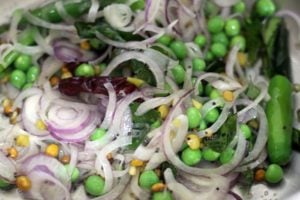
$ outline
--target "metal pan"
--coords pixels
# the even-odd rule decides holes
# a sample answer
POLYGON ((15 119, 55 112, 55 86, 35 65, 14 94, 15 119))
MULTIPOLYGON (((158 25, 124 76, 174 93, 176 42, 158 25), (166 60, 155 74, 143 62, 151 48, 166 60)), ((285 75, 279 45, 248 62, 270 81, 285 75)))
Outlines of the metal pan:
MULTIPOLYGON (((274 186, 263 184, 257 184, 252 187, 250 195, 244 197, 244 199, 259 200, 300 200, 300 153, 294 151, 290 164, 285 169, 285 177, 281 184, 274 186)), ((300 31, 294 21, 287 19, 288 27, 290 31, 290 49, 291 56, 292 70, 291 78, 294 83, 300 84, 300 59, 298 58, 300 54, 300 31)), ((18 8, 27 8, 47 2, 48 3, 54 0, 0 0, 0 24, 7 22, 12 11, 18 8)), ((300 15, 300 0, 276 0, 279 6, 284 9, 286 8, 300 15)), ((4 192, 0 192, 0 200, 21 200, 20 196, 18 195, 16 191, 10 193, 4 192)), ((300 107, 300 93, 294 95, 294 107, 295 115, 296 117, 296 112, 300 107)), ((295 125, 300 128, 300 123, 295 121, 295 125)), ((249 2, 254 0, 244 0, 249 2)))

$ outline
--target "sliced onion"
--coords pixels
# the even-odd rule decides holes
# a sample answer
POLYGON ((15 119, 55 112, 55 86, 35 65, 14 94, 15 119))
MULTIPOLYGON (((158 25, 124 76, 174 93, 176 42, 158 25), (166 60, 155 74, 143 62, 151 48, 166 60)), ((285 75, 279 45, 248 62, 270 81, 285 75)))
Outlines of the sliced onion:
POLYGON ((57 58, 62 61, 67 63, 76 62, 74 63, 81 62, 85 62, 93 60, 97 57, 95 55, 93 52, 81 50, 77 45, 73 44, 66 40, 55 40, 53 44, 54 54, 56 57, 57 58))
POLYGON ((95 163, 95 169, 99 171, 102 171, 101 168, 103 169, 105 181, 104 191, 107 192, 111 190, 112 188, 114 179, 113 178, 113 173, 111 165, 107 159, 106 157, 108 153, 110 153, 119 148, 119 147, 123 147, 128 145, 131 144, 131 138, 127 136, 123 137, 121 137, 111 143, 103 148, 97 155, 95 163))
MULTIPOLYGON (((200 75, 197 79, 195 85, 199 85, 200 84, 202 80, 206 80, 207 82, 212 83, 217 80, 220 79, 224 80, 226 82, 232 87, 238 89, 242 88, 242 86, 236 81, 224 75, 216 73, 214 73, 208 72, 210 73, 205 73, 200 75)), ((196 86, 194 90, 195 95, 198 95, 199 93, 198 89, 196 86)))
POLYGON ((105 52, 100 55, 101 56, 92 61, 90 61, 88 62, 92 65, 96 65, 102 62, 103 61, 111 54, 112 50, 112 46, 109 46, 105 51, 105 52))
POLYGON ((17 108, 17 107, 21 108, 23 101, 27 98, 31 96, 37 95, 41 95, 42 94, 42 90, 41 90, 37 88, 30 88, 28 89, 27 89, 21 92, 17 97, 14 102, 13 109, 13 110, 17 108))
POLYGON ((246 113, 247 111, 256 106, 265 98, 267 97, 268 93, 268 84, 264 82, 261 82, 256 85, 258 86, 260 90, 260 94, 256 97, 256 99, 244 108, 237 113, 238 115, 242 115, 246 113))
POLYGON ((30 46, 26 46, 19 43, 18 42, 17 36, 18 30, 18 25, 22 18, 23 14, 22 10, 21 12, 17 11, 19 12, 14 14, 12 19, 12 23, 10 24, 9 37, 14 44, 14 49, 26 54, 34 55, 35 54, 43 53, 42 49, 40 47, 36 46, 32 47, 30 46))
POLYGON ((214 1, 218 6, 223 7, 228 7, 232 6, 237 3, 238 3, 239 0, 214 0, 214 1))
POLYGON ((147 0, 146 2, 146 6, 145 11, 146 9, 145 16, 145 21, 149 23, 149 22, 153 22, 154 21, 161 6, 162 0, 147 0))
POLYGON ((156 80, 157 87, 161 89, 165 88, 164 87, 164 72, 160 70, 159 63, 158 63, 153 60, 148 58, 144 53, 139 52, 129 51, 130 52, 125 52, 117 56, 112 60, 104 71, 101 75, 106 76, 107 76, 122 63, 126 61, 134 59, 144 63, 147 64, 147 65, 153 74, 156 80))
POLYGON ((173 173, 170 168, 169 168, 164 171, 164 176, 168 189, 172 191, 175 197, 179 199, 195 199, 198 197, 196 193, 190 190, 182 184, 178 183, 175 179, 173 175, 173 173))
POLYGON ((45 84, 45 82, 49 80, 52 75, 54 75, 62 66, 63 64, 64 63, 59 60, 53 57, 49 57, 43 62, 42 66, 41 73, 38 80, 38 85, 41 86, 45 84))
POLYGON ((74 129, 70 130, 71 129, 62 129, 58 130, 52 129, 49 128, 51 135, 56 139, 68 142, 81 142, 86 140, 95 129, 100 122, 100 120, 99 115, 98 117, 96 113, 91 113, 90 115, 90 119, 87 124, 78 124, 79 128, 78 126, 74 131, 74 129), (72 133, 73 134, 68 134, 68 133, 72 133))
POLYGON ((65 21, 69 23, 70 23, 74 20, 73 19, 67 12, 64 6, 63 2, 59 1, 54 4, 56 9, 58 13, 63 19, 65 21))
MULTIPOLYGON (((247 162, 243 162, 239 167, 234 170, 238 172, 243 172, 249 170, 249 169, 253 169, 257 167, 262 164, 262 163, 266 161, 268 155, 266 151, 267 150, 262 150, 262 152, 257 156, 259 157, 255 157, 255 160, 246 164, 242 164, 247 162)), ((249 160, 249 155, 247 159, 249 160)))
POLYGON ((144 98, 143 97, 142 93, 135 91, 119 101, 117 107, 115 114, 114 112, 113 121, 115 123, 111 124, 111 125, 108 130, 108 134, 113 136, 119 134, 119 135, 123 135, 122 131, 124 127, 122 127, 123 125, 122 123, 124 119, 126 111, 128 114, 128 109, 130 104, 134 101, 140 98, 144 98))
POLYGON ((27 98, 24 103, 22 110, 22 122, 25 130, 34 135, 41 136, 45 136, 49 134, 50 133, 46 130, 41 130, 36 127, 36 124, 37 120, 41 120, 41 116, 39 114, 41 109, 40 106, 40 100, 42 95, 41 94, 37 94, 27 98))
POLYGON ((108 6, 106 6, 103 10, 103 14, 106 21, 113 27, 119 30, 123 30, 125 29, 128 31, 133 31, 135 27, 131 26, 128 30, 128 27, 127 27, 130 23, 132 19, 133 14, 131 9, 130 8, 130 7, 125 4, 112 4, 108 6))
POLYGON ((186 90, 179 90, 179 91, 172 94, 166 97, 158 97, 150 99, 140 104, 140 105, 137 109, 135 113, 137 116, 142 115, 148 111, 157 107, 163 104, 167 104, 171 103, 174 99, 180 97, 186 93, 186 90))
POLYGON ((108 129, 112 122, 113 117, 116 109, 117 101, 116 92, 113 87, 111 83, 105 83, 104 86, 107 89, 108 93, 108 97, 109 99, 108 104, 106 110, 105 116, 102 122, 101 127, 105 129, 108 129))
MULTIPOLYGON (((268 132, 268 123, 266 115, 262 107, 258 105, 256 108, 258 114, 259 122, 259 129, 257 134, 255 143, 253 147, 252 151, 249 152, 248 156, 244 159, 242 163, 244 164, 248 162, 250 162, 255 159, 260 155, 264 148, 267 142, 268 138, 267 134, 268 132)), ((244 102, 247 103, 247 102, 248 101, 244 102)), ((238 117, 239 119, 239 114, 238 117)))
POLYGON ((28 176, 31 181, 32 185, 31 190, 27 193, 29 193, 29 198, 36 199, 42 199, 49 200, 53 199, 62 200, 71 200, 70 193, 67 187, 63 184, 57 179, 50 174, 46 172, 39 170, 34 170, 28 174, 28 176))
POLYGON ((49 54, 49 55, 53 55, 54 53, 54 52, 52 47, 40 33, 39 31, 36 31, 34 35, 34 38, 39 48, 40 47, 41 47, 44 53, 45 52, 49 54))
POLYGON ((198 134, 201 138, 204 137, 205 137, 206 133, 209 132, 216 133, 214 132, 218 131, 227 119, 229 115, 229 112, 233 104, 231 103, 227 103, 223 108, 221 113, 219 117, 215 123, 214 123, 208 128, 204 130, 199 131, 198 134))
POLYGON ((150 195, 149 191, 145 190, 140 187, 138 182, 139 178, 139 174, 140 174, 139 172, 131 179, 130 186, 129 186, 131 191, 134 195, 136 198, 141 199, 149 199, 150 195))
POLYGON ((25 12, 24 15, 30 23, 31 23, 36 26, 38 26, 49 29, 54 29, 64 31, 76 31, 75 27, 73 26, 68 25, 56 24, 50 23, 41 19, 37 17, 36 17, 30 13, 29 12, 25 12))
POLYGON ((100 32, 96 32, 96 37, 102 41, 112 46, 120 48, 131 49, 146 49, 149 45, 153 43, 165 33, 163 31, 153 36, 142 41, 137 41, 121 42, 112 40, 101 33, 100 32))
POLYGON ((29 174, 35 171, 42 171, 47 173, 56 178, 60 181, 66 186, 69 187, 70 185, 70 178, 67 173, 66 167, 60 162, 56 159, 52 157, 42 154, 35 154, 26 159, 22 164, 20 169, 19 170, 23 172, 25 174, 29 174))
POLYGON ((219 80, 215 80, 217 81, 212 81, 211 84, 213 87, 221 91, 229 90, 233 91, 232 90, 240 89, 241 87, 241 85, 237 82, 232 81, 230 82, 219 80))
POLYGON ((192 73, 193 69, 192 70, 192 65, 188 65, 186 69, 185 78, 183 86, 184 89, 187 90, 193 89, 192 77, 192 73))
POLYGON ((0 177, 1 177, 9 181, 13 181, 15 180, 16 164, 13 160, 9 159, 1 150, 0 152, 0 177))
POLYGON ((95 22, 96 18, 97 18, 97 14, 98 10, 100 7, 100 2, 97 0, 91 0, 91 6, 88 13, 87 20, 89 22, 95 22))
POLYGON ((231 50, 229 54, 227 62, 226 61, 225 71, 228 77, 234 79, 234 67, 237 61, 237 54, 240 48, 238 45, 235 45, 231 50))

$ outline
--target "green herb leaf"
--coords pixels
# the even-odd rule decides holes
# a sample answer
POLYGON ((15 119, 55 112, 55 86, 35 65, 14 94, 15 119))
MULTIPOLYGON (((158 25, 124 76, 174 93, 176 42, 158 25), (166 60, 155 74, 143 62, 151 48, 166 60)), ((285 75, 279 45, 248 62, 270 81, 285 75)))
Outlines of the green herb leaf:
POLYGON ((244 28, 243 32, 246 39, 246 45, 248 52, 248 60, 252 66, 256 61, 259 53, 262 47, 263 43, 261 32, 262 28, 262 24, 260 19, 256 18, 253 17, 253 18, 245 20, 244 28))
POLYGON ((133 141, 131 145, 128 147, 131 149, 136 149, 143 141, 146 135, 150 132, 151 128, 151 125, 157 121, 158 120, 160 120, 160 116, 159 112, 155 110, 151 110, 144 114, 140 116, 135 115, 135 113, 140 103, 135 102, 130 105, 130 107, 132 115, 132 120, 134 124, 133 127, 133 134, 132 132, 133 137, 133 141))
POLYGON ((236 122, 237 118, 236 115, 231 115, 222 126, 219 131, 210 138, 206 138, 203 140, 204 144, 204 146, 211 148, 215 151, 220 152, 224 151, 228 145, 232 140, 234 137, 236 130, 236 122))
POLYGON ((143 80, 150 85, 155 85, 156 83, 153 73, 150 70, 145 64, 136 60, 131 60, 129 65, 130 65, 135 75, 135 77, 143 80))

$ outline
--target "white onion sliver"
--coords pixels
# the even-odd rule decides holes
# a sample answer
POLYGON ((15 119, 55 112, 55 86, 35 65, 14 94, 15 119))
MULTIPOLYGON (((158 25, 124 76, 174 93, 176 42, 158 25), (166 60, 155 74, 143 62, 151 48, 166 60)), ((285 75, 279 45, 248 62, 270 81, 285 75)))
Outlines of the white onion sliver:
POLYGON ((156 80, 157 87, 161 89, 165 88, 164 87, 164 72, 162 71, 161 70, 158 63, 151 59, 143 53, 131 51, 132 52, 125 52, 114 58, 109 64, 102 74, 103 76, 107 76, 108 75, 122 63, 126 61, 134 59, 144 63, 147 64, 149 68, 152 72, 156 80))
POLYGON ((28 12, 25 12, 24 15, 30 23, 31 23, 37 26, 43 27, 49 29, 54 29, 64 31, 76 31, 75 27, 74 26, 66 25, 56 24, 50 23, 39 18, 34 16, 28 12))

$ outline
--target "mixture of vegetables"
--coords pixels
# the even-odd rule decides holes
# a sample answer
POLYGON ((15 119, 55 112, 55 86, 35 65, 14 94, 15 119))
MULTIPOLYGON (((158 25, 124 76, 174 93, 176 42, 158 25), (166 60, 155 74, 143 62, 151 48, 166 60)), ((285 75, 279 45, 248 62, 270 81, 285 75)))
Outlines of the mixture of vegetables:
POLYGON ((290 162, 293 139, 300 144, 300 139, 293 132, 292 96, 293 86, 289 80, 290 66, 288 43, 288 33, 283 17, 288 16, 300 21, 294 13, 286 10, 279 11, 272 0, 245 1, 241 0, 67 0, 49 2, 31 10, 15 10, 9 23, 0 27, 0 101, 0 189, 5 190, 17 189, 24 199, 44 200, 95 199, 99 200, 128 199, 152 200, 227 199, 249 199, 249 190, 254 183, 277 184, 284 179, 284 166, 290 162))

